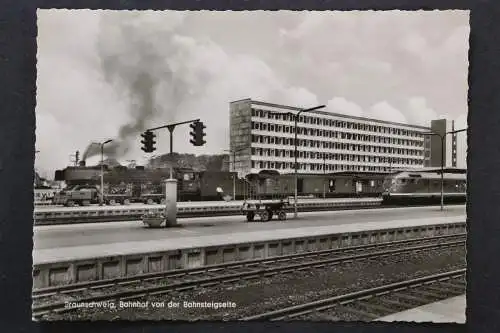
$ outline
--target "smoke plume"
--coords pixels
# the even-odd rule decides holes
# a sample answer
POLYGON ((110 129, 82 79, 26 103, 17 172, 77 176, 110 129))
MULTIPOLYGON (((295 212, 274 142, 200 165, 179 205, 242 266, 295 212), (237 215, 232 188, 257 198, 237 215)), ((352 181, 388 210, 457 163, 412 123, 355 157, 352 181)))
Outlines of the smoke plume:
MULTIPOLYGON (((209 78, 205 71, 186 68, 183 62, 192 50, 191 40, 176 35, 176 29, 183 20, 183 13, 172 13, 167 17, 151 12, 143 14, 133 12, 125 15, 104 14, 100 22, 97 46, 101 69, 105 80, 115 88, 117 94, 126 101, 127 109, 122 111, 128 113, 129 121, 120 126, 117 137, 103 148, 105 155, 111 158, 123 157, 140 138, 140 134, 148 128, 173 122, 180 111, 180 107, 187 97, 191 98, 196 94, 200 94, 204 85, 209 78)), ((100 153, 100 145, 90 143, 83 154, 84 160, 100 153)))

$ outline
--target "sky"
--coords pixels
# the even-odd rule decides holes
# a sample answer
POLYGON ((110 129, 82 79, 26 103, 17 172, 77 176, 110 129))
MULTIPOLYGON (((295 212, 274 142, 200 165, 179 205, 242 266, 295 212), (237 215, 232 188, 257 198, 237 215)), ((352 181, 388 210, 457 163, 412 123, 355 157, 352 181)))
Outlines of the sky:
MULTIPOLYGON (((72 154, 78 149, 91 165, 100 159, 94 145, 87 149, 90 143, 113 139, 106 147, 106 155, 125 163, 128 159, 143 163, 148 155, 141 151, 140 134, 144 129, 171 123, 200 118, 206 125, 206 146, 194 147, 189 142, 189 125, 179 126, 174 131, 174 150, 181 153, 204 154, 219 154, 229 147, 229 101, 247 98, 300 107, 327 105, 326 111, 407 123, 430 126, 430 120, 444 118, 455 121, 458 129, 467 127, 467 116, 469 11, 414 11, 294 12, 290 11, 216 12, 50 10, 38 10, 37 64, 36 149, 40 151, 36 157, 35 167, 42 175, 53 177, 54 170, 66 167, 72 154)), ((461 132, 458 136, 458 167, 465 167, 466 151, 466 134, 461 132)), ((156 154, 169 153, 168 130, 158 133, 156 154)))

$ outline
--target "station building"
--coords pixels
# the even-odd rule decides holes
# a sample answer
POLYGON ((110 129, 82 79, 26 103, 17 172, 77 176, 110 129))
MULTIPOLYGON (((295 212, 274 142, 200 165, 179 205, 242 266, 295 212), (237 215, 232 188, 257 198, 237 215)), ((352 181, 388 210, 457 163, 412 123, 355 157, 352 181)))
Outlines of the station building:
MULTIPOLYGON (((298 131, 298 174, 345 172, 386 172, 401 168, 407 169, 440 166, 441 150, 441 142, 440 138, 423 134, 431 131, 440 133, 447 130, 447 121, 443 119, 432 121, 429 127, 352 116, 316 110, 302 113, 297 123, 298 131)), ((247 99, 230 102, 230 169, 237 172, 240 176, 265 170, 273 169, 283 173, 294 173, 294 114, 302 108, 275 104, 247 99)), ((452 154, 456 162, 456 137, 455 148, 452 154)))

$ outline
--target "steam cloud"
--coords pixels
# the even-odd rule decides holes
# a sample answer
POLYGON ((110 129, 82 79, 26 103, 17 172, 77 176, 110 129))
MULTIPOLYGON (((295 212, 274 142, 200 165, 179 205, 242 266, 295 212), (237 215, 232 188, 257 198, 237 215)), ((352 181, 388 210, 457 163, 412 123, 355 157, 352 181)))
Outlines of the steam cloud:
MULTIPOLYGON (((182 62, 190 45, 175 33, 175 29, 184 20, 181 13, 172 13, 166 18, 164 14, 159 15, 152 13, 145 15, 138 13, 130 13, 126 15, 113 15, 114 13, 103 14, 99 27, 97 46, 101 69, 107 82, 113 86, 119 95, 128 102, 127 112, 130 117, 130 121, 119 128, 118 135, 113 141, 104 146, 104 154, 110 158, 124 157, 130 149, 131 143, 138 140, 141 133, 151 126, 151 121, 161 116, 162 124, 174 121, 181 105, 188 97, 192 98, 196 94, 200 94, 204 85, 209 78, 207 74, 202 71, 188 73, 183 67, 182 62)), ((83 160, 91 157, 100 154, 100 144, 90 143, 84 151, 83 160)))

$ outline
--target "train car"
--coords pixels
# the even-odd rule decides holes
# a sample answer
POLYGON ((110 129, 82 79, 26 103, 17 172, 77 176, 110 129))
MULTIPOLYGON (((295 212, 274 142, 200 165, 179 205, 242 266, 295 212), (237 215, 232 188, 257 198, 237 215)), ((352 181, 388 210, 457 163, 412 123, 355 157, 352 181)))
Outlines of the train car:
POLYGON ((294 191, 294 186, 287 181, 275 170, 263 170, 257 173, 248 174, 245 178, 247 184, 245 196, 248 198, 258 199, 260 200, 282 198, 291 195, 294 191))
MULTIPOLYGON (((397 172, 387 177, 384 183, 384 191, 382 195, 383 200, 383 204, 419 205, 420 204, 436 204, 440 202, 441 198, 441 172, 421 172, 404 171, 397 172)), ((465 173, 457 173, 445 172, 443 175, 443 197, 445 203, 464 203, 466 200, 466 177, 465 173)))
MULTIPOLYGON (((297 178, 297 191, 299 196, 308 196, 332 198, 333 197, 376 197, 381 196, 383 189, 383 185, 386 173, 338 172, 339 173, 319 174, 299 174, 297 178)), ((295 194, 295 176, 293 173, 283 174, 277 174, 276 171, 268 170, 264 170, 257 174, 250 175, 246 177, 258 190, 261 196, 266 197, 271 197, 280 194, 292 196, 295 194), (268 176, 274 171, 273 177, 268 176), (264 173, 268 175, 267 177, 263 177, 264 173)))

